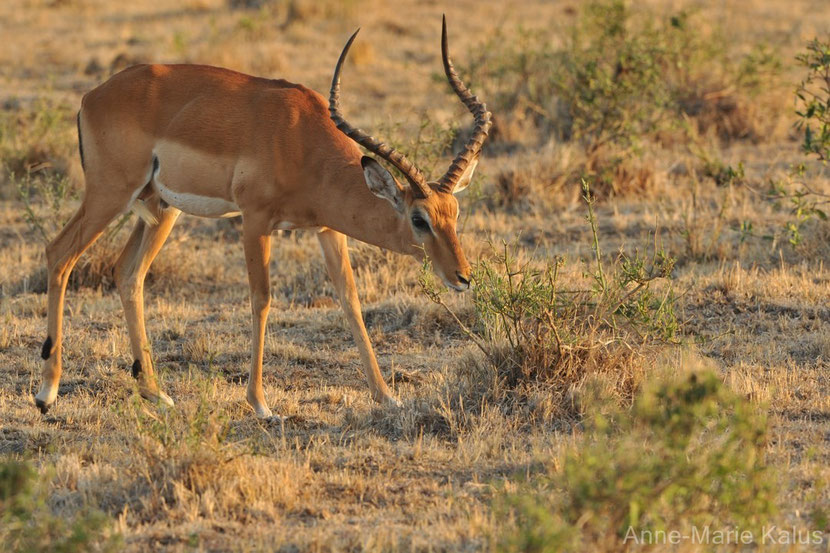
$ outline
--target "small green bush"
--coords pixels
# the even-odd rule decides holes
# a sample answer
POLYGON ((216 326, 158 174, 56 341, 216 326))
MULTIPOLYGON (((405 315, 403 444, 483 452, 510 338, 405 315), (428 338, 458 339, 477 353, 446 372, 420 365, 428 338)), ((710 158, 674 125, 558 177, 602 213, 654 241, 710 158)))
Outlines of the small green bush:
POLYGON ((0 185, 14 181, 13 174, 18 176, 34 172, 49 173, 59 178, 65 177, 69 170, 70 161, 77 155, 75 136, 75 121, 74 114, 69 106, 41 98, 28 108, 15 107, 8 110, 0 110, 0 170, 0 185))
POLYGON ((595 418, 588 424, 584 437, 564 459, 561 470, 552 470, 523 484, 520 492, 503 496, 503 506, 516 526, 499 543, 500 550, 546 553, 565 551, 621 551, 634 544, 624 541, 632 532, 641 537, 643 531, 677 530, 689 534, 692 524, 700 528, 758 530, 774 512, 775 482, 763 459, 766 442, 766 418, 757 409, 724 388, 716 374, 700 373, 675 382, 664 382, 640 394, 630 412, 595 418))
POLYGON ((69 219, 70 215, 66 208, 69 201, 77 199, 77 192, 72 186, 70 180, 67 176, 43 171, 28 171, 23 175, 19 177, 13 172, 9 173, 8 179, 16 184, 18 198, 23 204, 24 218, 31 228, 37 232, 44 243, 48 243, 60 230, 69 219))
MULTIPOLYGON (((574 406, 568 399, 569 393, 591 373, 612 373, 619 396, 630 399, 638 387, 641 374, 648 362, 643 359, 656 346, 675 341, 679 326, 674 310, 675 296, 670 283, 657 290, 654 281, 669 279, 674 262, 657 247, 649 254, 621 252, 610 260, 602 253, 593 196, 584 182, 584 197, 587 207, 587 219, 593 238, 593 258, 587 261, 582 281, 577 285, 565 282, 560 273, 564 260, 534 260, 519 264, 512 248, 505 244, 502 251, 489 260, 480 260, 474 271, 473 304, 476 322, 470 328, 456 316, 457 321, 484 354, 487 361, 497 372, 502 384, 526 397, 540 387, 549 395, 559 398, 559 415, 572 414, 574 406)), ((422 287, 430 298, 447 308, 429 271, 423 271, 421 279, 422 287)))
POLYGON ((799 63, 807 69, 807 75, 797 88, 796 95, 800 105, 796 112, 799 118, 796 127, 804 132, 802 147, 805 153, 816 156, 825 163, 830 160, 830 40, 824 41, 815 39, 807 45, 806 51, 797 56, 799 63))
POLYGON ((60 553, 73 553, 79 551, 116 551, 120 545, 120 538, 109 530, 110 521, 102 513, 92 511, 82 512, 69 518, 54 515, 46 504, 46 491, 39 481, 40 475, 26 463, 12 460, 0 462, 0 542, 10 552, 31 553, 41 552, 60 553))
POLYGON ((687 118, 703 131, 710 131, 723 139, 758 138, 761 134, 756 126, 753 97, 771 88, 782 66, 772 50, 759 43, 743 56, 730 51, 726 37, 717 31, 704 32, 692 13, 682 12, 666 18, 655 18, 622 0, 598 0, 583 4, 575 23, 566 30, 563 44, 554 42, 560 33, 519 29, 516 37, 496 36, 481 48, 481 55, 466 70, 483 89, 504 126, 509 118, 532 121, 543 143, 551 135, 563 140, 578 140, 590 154, 608 146, 625 156, 636 152, 643 140, 659 139, 658 133, 673 132, 673 141, 687 118))
MULTIPOLYGON (((694 13, 682 12, 663 18, 623 0, 597 0, 582 4, 575 21, 560 31, 518 29, 517 33, 499 33, 479 48, 479 53, 465 70, 473 84, 490 103, 495 119, 491 147, 542 147, 552 138, 580 145, 584 154, 548 176, 555 189, 578 187, 581 180, 590 180, 599 198, 647 193, 655 183, 655 169, 640 156, 648 143, 669 146, 702 136, 727 142, 741 139, 760 140, 768 136, 781 110, 777 110, 781 63, 772 49, 758 43, 747 53, 736 52, 718 28, 708 31, 694 13)), ((504 174, 499 181, 500 190, 515 190, 514 174, 504 174)))

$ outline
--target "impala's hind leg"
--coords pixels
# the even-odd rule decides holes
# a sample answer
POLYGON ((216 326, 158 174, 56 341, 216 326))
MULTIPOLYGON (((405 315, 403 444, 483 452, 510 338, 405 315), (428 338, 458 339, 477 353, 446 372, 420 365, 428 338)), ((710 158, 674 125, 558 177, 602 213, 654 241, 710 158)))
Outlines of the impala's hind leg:
POLYGON ((71 271, 80 256, 100 235, 109 223, 120 213, 124 211, 129 201, 129 194, 123 203, 117 201, 111 196, 96 195, 92 196, 88 194, 84 199, 79 209, 64 228, 46 248, 46 255, 48 271, 48 333, 41 352, 43 363, 41 388, 35 398, 36 406, 45 414, 56 398, 62 369, 61 360, 63 306, 66 288, 71 271))
POLYGON ((115 271, 115 278, 125 313, 133 357, 132 374, 137 381, 140 394, 146 399, 153 401, 161 401, 172 406, 173 402, 164 392, 160 391, 155 378, 150 345, 146 334, 144 315, 144 298, 143 294, 145 277, 151 265, 167 238, 181 211, 174 208, 161 209, 156 198, 145 203, 157 220, 158 224, 149 224, 140 219, 137 224, 116 264, 115 271))

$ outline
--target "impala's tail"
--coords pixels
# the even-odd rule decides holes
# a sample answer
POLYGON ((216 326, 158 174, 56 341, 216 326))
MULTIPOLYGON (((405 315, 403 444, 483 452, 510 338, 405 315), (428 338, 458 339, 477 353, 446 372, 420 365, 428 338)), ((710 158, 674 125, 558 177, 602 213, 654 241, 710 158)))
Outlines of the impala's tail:
POLYGON ((127 209, 136 215, 149 226, 154 226, 159 224, 157 215, 145 204, 144 199, 149 197, 154 193, 153 183, 159 168, 159 164, 158 159, 154 153, 152 158, 153 164, 148 176, 146 184, 138 191, 134 194, 127 209))
POLYGON ((82 169, 85 169, 85 162, 84 157, 83 144, 81 132, 81 111, 79 110, 77 114, 77 130, 78 136, 79 152, 81 164, 82 169))

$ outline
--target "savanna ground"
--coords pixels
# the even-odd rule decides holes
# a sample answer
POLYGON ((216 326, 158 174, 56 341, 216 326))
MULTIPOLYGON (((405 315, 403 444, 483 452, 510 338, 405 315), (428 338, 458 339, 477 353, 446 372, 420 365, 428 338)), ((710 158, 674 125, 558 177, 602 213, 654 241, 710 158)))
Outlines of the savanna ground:
MULTIPOLYGON (((778 526, 819 537, 816 544, 763 544, 766 550, 827 550, 830 452, 830 225, 823 215, 830 192, 827 167, 804 150, 794 91, 809 71, 795 59, 813 38, 828 40, 830 10, 823 0, 696 2, 654 0, 627 6, 613 2, 391 2, 11 0, 0 4, 0 451, 0 534, 14 550, 481 550, 617 550, 641 547, 620 538, 628 522, 646 528, 778 526), (461 237, 469 259, 478 261, 476 292, 438 296, 418 263, 353 241, 352 255, 366 323, 385 376, 404 405, 400 410, 372 405, 355 350, 312 233, 295 232, 273 241, 272 306, 265 351, 265 396, 283 424, 258 422, 243 399, 250 354, 250 312, 238 221, 182 217, 147 278, 147 325, 163 387, 177 403, 164 411, 137 398, 129 372, 129 344, 110 269, 134 221, 114 225, 77 265, 67 294, 63 375, 58 402, 45 417, 34 407, 46 313, 44 245, 77 206, 82 187, 73 119, 82 95, 116 71, 140 61, 205 63, 300 82, 325 93, 338 52, 351 30, 363 27, 343 75, 343 110, 357 124, 406 148, 427 171, 441 171, 472 122, 440 75, 440 15, 447 12, 455 63, 494 113, 496 123, 471 190, 462 197, 461 237), (595 197, 593 231, 580 185, 584 178, 595 197), (475 336, 473 341, 448 311, 442 301, 475 336), (515 262, 504 269, 504 243, 515 262)), ((685 541, 676 550, 733 549, 685 541)))

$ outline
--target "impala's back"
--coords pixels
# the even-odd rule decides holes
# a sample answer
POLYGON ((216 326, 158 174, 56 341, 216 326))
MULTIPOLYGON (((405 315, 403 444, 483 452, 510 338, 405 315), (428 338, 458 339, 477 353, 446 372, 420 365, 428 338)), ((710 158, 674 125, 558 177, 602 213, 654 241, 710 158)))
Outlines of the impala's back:
MULTIPOLYGON (((294 193, 292 189, 298 186, 315 186, 309 174, 322 163, 329 162, 333 152, 344 152, 341 144, 345 139, 330 121, 324 99, 317 93, 305 87, 282 80, 263 79, 216 67, 193 65, 140 65, 122 71, 83 97, 79 126, 86 170, 95 172, 103 166, 110 170, 115 166, 126 176, 136 197, 148 182, 167 204, 194 215, 213 217, 237 215, 243 202, 284 204, 294 193), (245 187, 248 182, 272 183, 277 186, 245 187), (326 148, 327 140, 341 148, 326 148)), ((355 165, 359 157, 357 147, 344 150, 352 153, 355 165)), ((94 176, 86 181, 94 186, 98 180, 94 176)))

